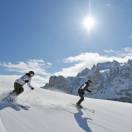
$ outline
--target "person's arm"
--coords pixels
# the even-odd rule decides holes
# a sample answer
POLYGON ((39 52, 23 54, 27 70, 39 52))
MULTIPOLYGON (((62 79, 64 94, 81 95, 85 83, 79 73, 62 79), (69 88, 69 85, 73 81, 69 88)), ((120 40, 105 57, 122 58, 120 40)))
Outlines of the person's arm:
POLYGON ((79 89, 81 89, 84 84, 82 84, 79 89))
POLYGON ((85 83, 81 85, 79 89, 85 90, 86 84, 85 83))
POLYGON ((93 92, 91 90, 87 89, 85 90, 88 92, 93 92))
POLYGON ((33 91, 34 89, 34 87, 32 87, 31 82, 31 80, 29 80, 27 84, 33 91))

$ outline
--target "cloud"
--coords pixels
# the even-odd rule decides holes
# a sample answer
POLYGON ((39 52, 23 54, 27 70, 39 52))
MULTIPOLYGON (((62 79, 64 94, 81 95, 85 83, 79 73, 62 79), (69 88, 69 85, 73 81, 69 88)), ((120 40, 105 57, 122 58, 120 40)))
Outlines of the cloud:
POLYGON ((124 48, 124 51, 127 53, 132 53, 132 47, 128 47, 124 48))
POLYGON ((20 73, 22 74, 30 70, 34 70, 37 75, 35 77, 36 82, 41 83, 41 82, 44 83, 48 82, 49 77, 52 75, 62 75, 66 77, 69 76, 75 76, 81 71, 85 68, 90 68, 95 64, 105 62, 111 62, 114 60, 115 60, 121 63, 125 63, 126 62, 130 59, 132 59, 132 47, 126 47, 126 48, 119 50, 111 50, 113 49, 104 50, 104 54, 94 53, 96 52, 86 52, 79 54, 75 56, 71 56, 64 59, 62 63, 66 63, 72 65, 68 67, 64 67, 59 71, 53 74, 47 72, 47 68, 51 67, 52 65, 52 64, 41 59, 30 59, 24 62, 25 61, 21 61, 17 63, 13 63, 9 62, 8 63, 4 62, 5 63, 0 63, 0 66, 5 68, 9 71, 20 73))
POLYGON ((121 63, 125 63, 126 62, 130 59, 132 59, 132 49, 131 47, 127 47, 119 51, 110 50, 114 55, 109 56, 105 54, 101 54, 92 52, 90 53, 88 52, 82 53, 76 56, 72 56, 65 59, 64 62, 67 63, 72 63, 73 65, 69 67, 65 68, 64 68, 60 71, 54 74, 58 75, 62 75, 66 77, 69 76, 76 76, 76 74, 80 72, 82 70, 87 67, 90 68, 95 64, 103 62, 109 62, 107 61, 111 62, 115 60, 121 63))
POLYGON ((104 53, 108 54, 112 54, 114 56, 124 57, 127 56, 132 56, 132 47, 127 47, 123 48, 119 50, 111 50, 113 49, 104 50, 104 53))
POLYGON ((20 73, 22 74, 27 72, 31 70, 35 71, 36 74, 35 79, 36 80, 38 80, 39 77, 39 80, 43 80, 45 83, 51 75, 51 74, 46 71, 46 69, 50 67, 52 64, 48 62, 43 61, 45 60, 39 59, 30 59, 26 61, 24 62, 25 61, 21 61, 17 63, 10 63, 12 62, 5 63, 7 62, 0 63, 0 66, 5 68, 7 70, 11 72, 20 73))
POLYGON ((105 53, 115 53, 115 51, 111 49, 107 50, 104 50, 105 53))

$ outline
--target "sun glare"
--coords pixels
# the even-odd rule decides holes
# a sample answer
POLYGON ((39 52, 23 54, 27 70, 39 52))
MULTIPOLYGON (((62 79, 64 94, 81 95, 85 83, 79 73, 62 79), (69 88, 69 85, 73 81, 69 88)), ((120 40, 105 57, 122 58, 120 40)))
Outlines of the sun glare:
POLYGON ((89 32, 95 27, 95 20, 92 16, 88 16, 84 18, 83 21, 83 25, 85 29, 89 32))

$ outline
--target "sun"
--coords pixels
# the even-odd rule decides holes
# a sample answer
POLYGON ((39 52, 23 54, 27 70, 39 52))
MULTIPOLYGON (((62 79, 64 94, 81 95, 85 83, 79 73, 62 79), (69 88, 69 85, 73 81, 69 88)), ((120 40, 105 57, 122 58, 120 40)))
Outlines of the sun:
POLYGON ((91 16, 88 16, 84 17, 84 18, 82 23, 84 28, 89 32, 95 28, 95 23, 96 25, 95 19, 91 16))

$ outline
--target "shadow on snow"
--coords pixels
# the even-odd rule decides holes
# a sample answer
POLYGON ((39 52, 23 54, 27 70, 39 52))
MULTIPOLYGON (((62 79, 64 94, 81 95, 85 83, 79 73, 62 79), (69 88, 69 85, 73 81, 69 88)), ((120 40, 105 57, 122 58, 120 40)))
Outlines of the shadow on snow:
POLYGON ((1 101, 0 104, 0 110, 2 110, 9 107, 15 110, 15 111, 19 111, 23 109, 23 110, 27 110, 31 107, 27 106, 26 106, 16 103, 11 103, 3 101, 1 101))
POLYGON ((87 119, 88 120, 92 120, 90 118, 84 117, 83 118, 84 115, 82 110, 81 109, 77 109, 77 111, 78 112, 74 113, 74 117, 79 127, 85 131, 86 132, 92 132, 92 131, 88 125, 87 119))

